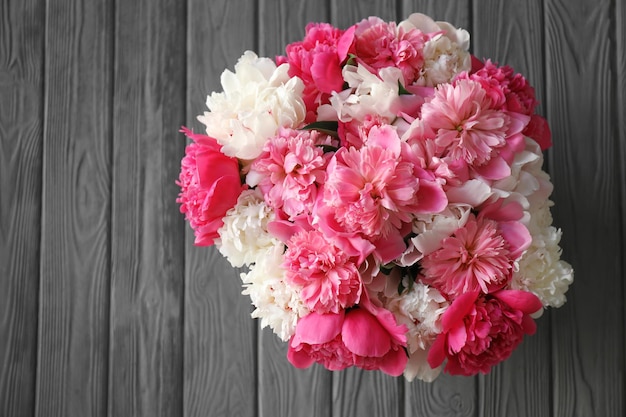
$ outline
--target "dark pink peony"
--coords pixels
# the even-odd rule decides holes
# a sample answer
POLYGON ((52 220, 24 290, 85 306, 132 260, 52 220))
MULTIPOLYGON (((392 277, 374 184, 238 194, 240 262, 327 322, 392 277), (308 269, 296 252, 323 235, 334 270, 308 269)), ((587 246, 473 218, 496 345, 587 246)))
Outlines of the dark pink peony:
POLYGON ((181 204, 180 210, 186 217, 195 233, 195 244, 199 246, 210 246, 218 236, 217 230, 223 225, 223 219, 227 211, 236 205, 238 197, 245 188, 241 182, 238 160, 225 155, 220 151, 221 147, 215 139, 202 134, 195 134, 185 127, 180 130, 194 142, 186 146, 186 153, 181 162, 181 171, 177 183, 180 187, 181 191, 176 201, 181 204))
POLYGON ((290 341, 287 355, 290 362, 297 368, 306 368, 316 361, 330 370, 339 370, 354 366, 370 370, 380 370, 395 377, 401 375, 405 369, 408 358, 405 352, 406 342, 406 326, 397 324, 393 315, 390 311, 370 305, 366 308, 359 307, 334 313, 319 314, 311 313, 298 321, 295 334, 290 341))
POLYGON ((347 46, 342 43, 351 42, 350 32, 343 31, 327 23, 311 23, 306 26, 306 34, 302 41, 289 44, 286 48, 286 60, 289 64, 289 77, 299 77, 304 83, 305 87, 303 97, 307 110, 307 122, 315 121, 315 111, 320 104, 325 104, 333 91, 341 91, 343 86, 342 69, 341 65, 347 54, 347 46))
POLYGON ((400 69, 403 75, 405 87, 412 84, 420 77, 424 62, 423 49, 426 42, 430 39, 430 35, 425 34, 417 29, 406 30, 402 28, 398 28, 395 22, 386 22, 375 16, 357 23, 354 37, 354 41, 351 47, 350 52, 355 54, 358 61, 372 69, 374 73, 383 68, 390 67, 395 67, 400 69))
POLYGON ((479 294, 478 291, 465 293, 454 300, 442 317, 442 331, 435 340, 428 354, 429 365, 433 368, 439 367, 447 358, 445 371, 451 374, 470 376, 480 372, 485 374, 489 372, 491 367, 508 358, 526 334, 533 335, 536 329, 536 324, 530 316, 542 308, 541 301, 532 293, 514 290, 502 290, 489 295, 479 294))

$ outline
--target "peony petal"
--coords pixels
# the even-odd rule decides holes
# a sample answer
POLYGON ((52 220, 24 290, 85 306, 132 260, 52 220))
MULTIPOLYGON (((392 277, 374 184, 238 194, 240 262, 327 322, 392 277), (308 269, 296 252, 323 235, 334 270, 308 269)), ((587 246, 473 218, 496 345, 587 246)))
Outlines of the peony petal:
POLYGON ((479 293, 478 291, 473 291, 471 292, 467 292, 457 297, 444 313, 442 317, 442 323, 443 331, 448 332, 460 322, 462 322, 463 318, 467 315, 474 306, 479 293))
POLYGON ((510 256, 514 259, 518 259, 530 245, 532 241, 532 237, 526 226, 519 222, 501 222, 497 227, 504 238, 509 244, 510 256))
POLYGON ((429 350, 427 359, 429 364, 433 369, 439 367, 443 363, 446 358, 445 349, 446 334, 440 333, 436 338, 429 350))
POLYGON ((296 346, 302 343, 311 344, 323 344, 329 342, 339 335, 342 329, 342 325, 344 321, 345 315, 343 310, 338 313, 334 313, 320 314, 313 312, 300 319, 296 326, 296 331, 290 345, 296 346))
POLYGON ((498 155, 491 158, 487 163, 480 166, 475 166, 474 169, 479 175, 487 179, 492 180, 499 180, 507 177, 511 175, 511 169, 509 165, 502 157, 498 155))
POLYGON ((343 80, 339 57, 336 52, 329 51, 316 53, 313 58, 313 62, 310 71, 316 86, 321 92, 330 94, 334 91, 341 92, 343 85, 343 80))
POLYGON ((447 191, 447 197, 450 203, 464 203, 476 207, 485 202, 489 198, 492 193, 491 187, 481 180, 474 179, 464 182, 461 186, 455 187, 450 187, 447 191))
POLYGON ((401 347, 397 349, 393 349, 386 354, 379 363, 380 370, 392 376, 400 376, 404 371, 406 367, 408 360, 406 353, 401 347))
POLYGON ((375 317, 366 310, 359 308, 349 311, 345 316, 342 331, 342 339, 346 347, 355 354, 366 357, 381 357, 388 353, 391 348, 391 343, 390 336, 382 325, 378 321, 375 317))
POLYGON ((314 359, 311 357, 302 349, 298 350, 292 347, 293 337, 291 342, 290 340, 287 355, 287 357, 290 363, 295 367, 301 369, 307 368, 313 364, 314 359))
POLYGON ((451 329, 450 330, 447 335, 448 347, 452 352, 457 353, 464 347, 467 340, 467 331, 465 326, 463 322, 460 322, 459 324, 451 329))
POLYGON ((519 310, 528 315, 534 313, 543 308, 542 304, 538 297, 534 294, 526 291, 518 290, 501 290, 491 294, 496 298, 513 308, 519 310))
POLYGON ((420 180, 419 184, 419 188, 416 194, 418 201, 415 213, 438 213, 445 209, 448 204, 448 200, 446 194, 438 183, 420 180))

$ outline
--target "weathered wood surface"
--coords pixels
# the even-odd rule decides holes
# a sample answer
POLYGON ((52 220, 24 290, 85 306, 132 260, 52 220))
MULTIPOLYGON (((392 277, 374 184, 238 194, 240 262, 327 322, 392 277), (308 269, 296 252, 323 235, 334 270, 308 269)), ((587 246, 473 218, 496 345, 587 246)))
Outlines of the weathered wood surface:
POLYGON ((371 416, 624 416, 625 365, 626 175, 626 5, 620 0, 532 0, 520 2, 501 0, 387 0, 383 1, 333 0, 141 0, 132 2, 81 0, 60 2, 0 1, 0 349, 0 416, 371 416), (547 166, 555 185, 554 223, 563 229, 564 258, 577 270, 565 307, 548 311, 538 322, 538 334, 525 340, 511 358, 488 375, 469 378, 442 376, 431 384, 354 369, 334 374, 316 365, 305 371, 293 369, 285 359, 286 345, 249 318, 251 308, 238 275, 214 248, 198 248, 176 205, 178 166, 186 142, 178 127, 203 128, 194 117, 204 111, 206 95, 220 90, 219 77, 247 48, 269 57, 282 53, 286 43, 301 39, 308 21, 328 21, 342 28, 369 15, 398 20, 417 10, 471 31, 473 53, 513 67, 533 83, 541 103, 539 110, 552 124, 554 148, 547 153, 547 166))

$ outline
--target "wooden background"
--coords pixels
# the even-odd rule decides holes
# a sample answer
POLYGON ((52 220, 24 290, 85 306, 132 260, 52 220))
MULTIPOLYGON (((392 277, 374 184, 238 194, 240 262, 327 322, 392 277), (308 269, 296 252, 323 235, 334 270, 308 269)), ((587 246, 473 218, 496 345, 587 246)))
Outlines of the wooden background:
POLYGON ((0 0, 0 417, 165 416, 169 417, 222 416, 555 416, 606 417, 626 415, 625 395, 626 151, 626 1, 615 0, 0 0), (327 21, 343 28, 369 15, 400 21, 417 10, 471 31, 473 53, 513 66, 533 83, 554 134, 554 146, 546 160, 555 185, 555 224, 564 229, 564 258, 572 263, 577 275, 565 306, 548 312, 538 321, 539 333, 527 339, 511 358, 488 375, 470 378, 442 376, 432 385, 358 370, 330 373, 316 366, 304 371, 292 369, 285 358, 286 346, 251 319, 249 299, 242 295, 238 274, 213 249, 196 248, 175 202, 178 190, 175 184, 186 140, 177 131, 182 124, 200 129, 194 115, 203 112, 206 94, 221 89, 218 76, 248 48, 268 57, 280 53, 288 42, 301 39, 307 21, 327 21))

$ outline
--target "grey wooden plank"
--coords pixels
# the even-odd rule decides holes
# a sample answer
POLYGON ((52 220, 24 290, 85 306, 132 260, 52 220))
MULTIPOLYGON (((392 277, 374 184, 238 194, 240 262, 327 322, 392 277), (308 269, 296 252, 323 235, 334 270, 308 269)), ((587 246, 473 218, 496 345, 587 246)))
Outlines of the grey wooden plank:
MULTIPOLYGON (((241 294, 242 286, 238 271, 232 268, 215 248, 193 247, 193 232, 185 224, 186 240, 184 355, 184 416, 254 416, 257 411, 257 353, 256 322, 250 318, 251 307, 249 297, 241 294)), ((246 49, 253 50, 257 48, 255 31, 257 15, 252 2, 246 0, 209 2, 200 0, 190 0, 188 8, 187 103, 187 125, 199 132, 203 131, 203 125, 196 120, 196 116, 207 110, 205 104, 207 95, 214 91, 221 91, 220 75, 227 68, 232 70, 237 60, 246 49)), ((176 142, 185 144, 185 138, 179 134, 176 142)))
POLYGON ((365 0, 353 1, 331 0, 331 22, 342 30, 371 16, 376 16, 386 21, 395 21, 403 17, 397 16, 398 6, 398 1, 394 0, 365 0))
POLYGON ((37 297, 39 285, 43 134, 43 94, 45 2, 37 0, 15 2, 3 2, 0 8, 0 105, 0 235, 0 341, 0 416, 30 416, 34 414, 35 402, 37 335, 37 297))
POLYGON ((183 412, 183 317, 184 229, 175 201, 178 190, 175 182, 183 149, 178 137, 178 130, 185 118, 185 54, 186 8, 177 0, 116 2, 114 21, 115 28, 113 130, 113 178, 111 263, 111 300, 108 410, 110 416, 176 416, 183 412))
POLYGON ((313 2, 305 0, 259 0, 259 54, 272 58, 277 55, 285 55, 285 48, 288 43, 299 41, 304 38, 306 25, 311 22, 321 23, 330 21, 330 11, 327 1, 321 1, 313 2))
POLYGON ((36 416, 105 416, 107 411, 109 311, 111 162, 111 80, 112 2, 76 1, 50 3, 47 8, 46 65, 46 119, 44 135, 44 152, 41 277, 39 305, 38 381, 36 416))
MULTIPOLYGON (((298 369, 292 366, 287 359, 287 343, 280 340, 271 330, 266 328, 259 335, 259 416, 329 416, 331 412, 331 396, 332 378, 331 373, 320 366, 315 365, 305 370, 298 369)), ((330 12, 327 2, 313 2, 302 0, 271 0, 259 2, 259 49, 264 56, 272 57, 285 54, 285 47, 290 42, 302 40, 307 22, 328 22, 330 12)))
MULTIPOLYGON (((622 117, 618 117, 618 137, 619 149, 619 167, 621 203, 621 241, 622 245, 621 252, 626 252, 626 211, 626 120, 623 116, 626 112, 626 2, 615 2, 616 11, 615 12, 616 20, 615 24, 616 32, 616 63, 617 85, 617 115, 622 115, 622 117)), ((617 328, 617 332, 621 334, 622 352, 626 351, 626 302, 622 301, 623 314, 621 325, 617 328)), ((626 300, 626 285, 622 284, 622 300, 626 300)), ((622 257, 621 271, 626 271, 626 258, 622 257)), ((622 360, 622 375, 626 374, 626 359, 622 360)), ((626 395, 622 396, 622 407, 626 408, 626 395)))
MULTIPOLYGON (((477 390, 477 379, 473 377, 463 377, 440 374, 438 378, 429 383, 418 380, 406 383, 406 416, 412 416, 416 415, 423 416, 438 415, 447 416, 472 416, 477 415, 478 410, 476 394, 477 390)), ((459 0, 443 2, 435 0, 403 0, 400 19, 404 19, 413 13, 423 13, 438 21, 446 21, 458 28, 464 28, 470 32, 471 42, 474 43, 475 37, 471 30, 472 25, 471 16, 471 3, 465 0, 459 0)))
MULTIPOLYGON (((510 66, 517 72, 522 74, 535 89, 539 101, 543 103, 545 95, 543 41, 543 2, 539 0, 520 2, 503 2, 495 0, 474 2, 473 12, 474 20, 472 38, 474 54, 481 59, 490 59, 497 64, 510 66)), ((479 377, 479 414, 486 416, 523 416, 527 415, 546 416, 550 414, 551 406, 551 382, 549 376, 551 364, 550 321, 548 312, 543 319, 539 321, 536 335, 526 338, 509 359, 494 368, 490 374, 479 377)), ((538 113, 543 114, 543 108, 539 107, 538 113)))
POLYGON ((565 259, 571 260, 576 274, 575 281, 568 293, 568 303, 552 313, 553 348, 552 369, 554 403, 553 416, 624 416, 624 384, 623 291, 615 291, 623 286, 623 261, 624 247, 620 228, 615 226, 621 222, 620 193, 623 189, 619 177, 618 142, 615 129, 623 115, 618 115, 615 100, 616 76, 612 67, 615 58, 613 2, 588 0, 566 1, 546 0, 545 5, 546 51, 546 110, 553 130, 554 147, 550 154, 550 169, 555 186, 554 199, 556 205, 553 210, 556 224, 564 229, 562 244, 565 259))

